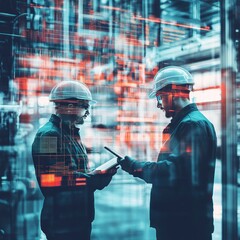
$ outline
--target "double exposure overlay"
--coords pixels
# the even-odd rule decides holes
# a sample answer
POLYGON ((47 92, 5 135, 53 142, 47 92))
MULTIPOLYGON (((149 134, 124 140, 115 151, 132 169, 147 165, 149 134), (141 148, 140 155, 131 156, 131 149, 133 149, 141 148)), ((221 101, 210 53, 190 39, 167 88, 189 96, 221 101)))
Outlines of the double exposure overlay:
MULTIPOLYGON (((213 181, 213 217, 214 225, 213 240, 234 240, 240 238, 240 202, 239 193, 240 179, 239 158, 240 154, 239 133, 240 110, 239 103, 240 1, 197 0, 193 1, 179 0, 46 0, 0 0, 0 239, 9 240, 68 239, 96 240, 100 239, 109 240, 156 240, 156 232, 150 221, 150 203, 153 194, 151 181, 146 181, 146 176, 140 175, 144 168, 135 169, 135 177, 131 176, 133 168, 125 170, 119 160, 127 155, 139 162, 157 162, 164 151, 164 143, 169 141, 169 135, 165 135, 167 126, 175 115, 166 106, 166 99, 188 98, 209 121, 215 129, 204 127, 208 137, 200 137, 198 143, 191 133, 188 149, 178 137, 171 144, 179 146, 180 150, 195 157, 199 154, 207 158, 204 152, 208 146, 212 160, 209 136, 216 140, 215 160, 210 162, 213 181), (184 85, 184 89, 174 88, 175 81, 170 90, 166 88, 168 80, 161 90, 155 77, 158 71, 170 66, 181 67, 191 74, 193 80, 184 85), (110 160, 114 166, 108 167, 96 168, 110 160), (195 144, 205 145, 204 149, 191 147, 195 144), (118 154, 118 158, 104 147, 110 148, 118 154), (148 97, 155 87, 153 99, 148 97)), ((209 183, 200 162, 189 166, 191 183, 185 183, 196 187, 200 178, 209 183)), ((180 195, 189 188, 176 188, 180 195)), ((170 209, 177 214, 182 205, 170 209)), ((164 201, 165 195, 160 197, 159 204, 164 201)), ((174 183, 177 175, 171 175, 174 183)), ((159 185, 165 184, 159 180, 159 185)))

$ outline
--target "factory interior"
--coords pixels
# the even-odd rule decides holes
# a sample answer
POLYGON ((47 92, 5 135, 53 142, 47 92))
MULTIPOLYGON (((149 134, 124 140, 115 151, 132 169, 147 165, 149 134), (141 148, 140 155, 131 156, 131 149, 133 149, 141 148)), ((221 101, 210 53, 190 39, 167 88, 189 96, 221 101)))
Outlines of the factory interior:
MULTIPOLYGON (((113 157, 103 146, 107 146, 124 156, 128 155, 140 161, 156 161, 162 143, 161 133, 169 121, 161 110, 157 109, 156 101, 147 97, 152 88, 154 76, 160 68, 172 65, 184 67, 191 73, 195 81, 191 101, 197 104, 198 108, 214 125, 217 136, 217 156, 215 172, 213 201, 214 205, 214 225, 213 240, 240 240, 240 56, 240 0, 99 0, 0 0, 0 239, 9 240, 42 240, 46 239, 40 225, 40 215, 44 198, 37 183, 31 150, 34 137, 39 127, 47 122, 53 111, 53 103, 48 100, 51 89, 58 83, 64 80, 81 81, 88 86, 96 103, 89 108, 90 113, 81 129, 81 138, 87 150, 90 168, 94 169, 113 157)), ((101 191, 95 190, 95 218, 92 225, 91 240, 156 240, 155 231, 149 225, 149 204, 151 185, 138 178, 134 178, 119 168, 109 185, 101 191)))

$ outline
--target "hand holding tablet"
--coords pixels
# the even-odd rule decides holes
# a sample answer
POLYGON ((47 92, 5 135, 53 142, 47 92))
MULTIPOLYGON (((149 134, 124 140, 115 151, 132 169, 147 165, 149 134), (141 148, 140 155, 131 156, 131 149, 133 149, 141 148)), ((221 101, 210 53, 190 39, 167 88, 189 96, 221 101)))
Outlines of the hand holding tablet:
POLYGON ((115 166, 119 165, 119 164, 118 160, 123 158, 118 154, 112 150, 105 146, 104 148, 110 152, 114 155, 117 156, 113 158, 99 166, 92 172, 90 173, 95 174, 99 174, 104 173, 111 170, 111 169, 117 167, 115 166))

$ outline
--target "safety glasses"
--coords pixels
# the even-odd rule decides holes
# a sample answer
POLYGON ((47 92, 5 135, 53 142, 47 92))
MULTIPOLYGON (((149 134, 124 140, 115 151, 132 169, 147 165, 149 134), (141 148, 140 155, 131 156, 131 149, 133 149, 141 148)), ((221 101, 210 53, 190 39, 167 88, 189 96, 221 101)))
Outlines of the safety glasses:
POLYGON ((158 104, 162 104, 162 98, 166 97, 171 93, 163 92, 159 93, 161 92, 157 93, 156 97, 158 104))
POLYGON ((75 107, 81 108, 87 110, 89 110, 90 105, 89 104, 85 104, 79 103, 75 105, 77 106, 75 107))
POLYGON ((162 104, 162 97, 159 95, 157 96, 156 97, 158 104, 162 104))
POLYGON ((88 111, 90 106, 88 103, 84 103, 78 102, 79 103, 74 103, 68 104, 68 107, 73 108, 77 108, 86 109, 84 110, 88 111))

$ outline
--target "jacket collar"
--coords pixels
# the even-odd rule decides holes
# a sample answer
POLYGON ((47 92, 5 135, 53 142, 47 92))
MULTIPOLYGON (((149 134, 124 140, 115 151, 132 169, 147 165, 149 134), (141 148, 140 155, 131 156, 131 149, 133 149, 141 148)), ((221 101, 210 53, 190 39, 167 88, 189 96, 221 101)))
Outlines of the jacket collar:
POLYGON ((174 127, 178 125, 180 121, 182 121, 185 116, 189 114, 189 113, 194 111, 198 111, 197 105, 194 103, 190 103, 192 104, 189 104, 182 109, 172 118, 171 123, 170 122, 171 127, 174 127))
POLYGON ((79 135, 79 129, 74 126, 71 126, 63 122, 57 115, 53 114, 52 114, 49 120, 51 122, 56 126, 61 129, 65 131, 66 133, 71 134, 69 133, 74 133, 74 135, 79 135))

